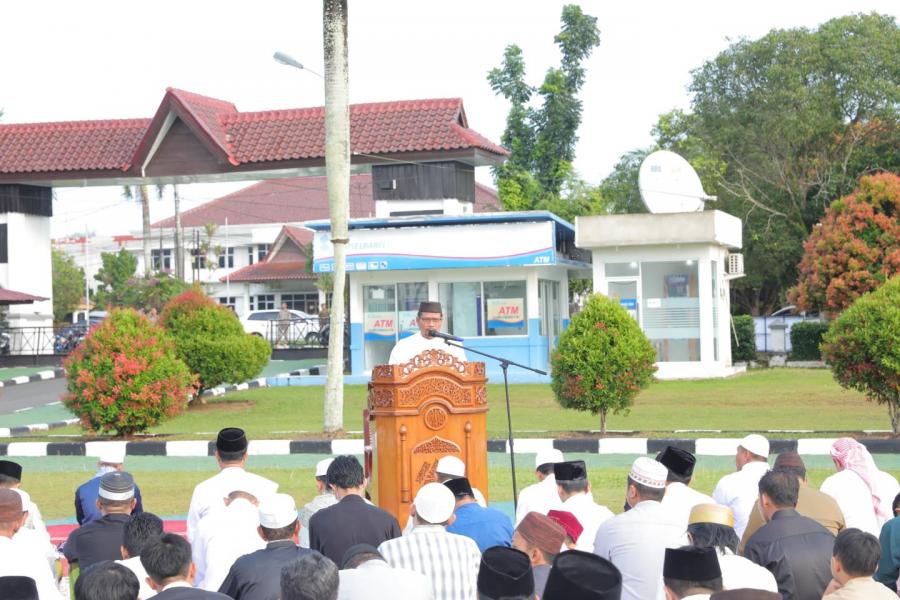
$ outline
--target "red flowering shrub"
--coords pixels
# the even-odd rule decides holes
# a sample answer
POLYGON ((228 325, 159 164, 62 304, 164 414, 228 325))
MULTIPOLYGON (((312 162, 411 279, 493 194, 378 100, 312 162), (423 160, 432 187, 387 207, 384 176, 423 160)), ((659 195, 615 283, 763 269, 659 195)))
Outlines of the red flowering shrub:
POLYGON ((894 433, 900 433, 900 276, 896 276, 877 290, 860 297, 835 320, 831 324, 823 339, 821 347, 823 359, 830 365, 834 377, 843 387, 861 391, 871 400, 887 405, 891 419, 894 433))
POLYGON ((877 288, 892 276, 900 272, 900 177, 889 172, 863 177, 857 190, 831 204, 819 224, 815 227, 804 245, 804 256, 799 265, 798 285, 789 292, 790 300, 803 310, 820 310, 838 313, 846 308, 858 297, 877 288))
POLYGON ((271 348, 263 338, 245 333, 239 320, 231 310, 214 302, 199 289, 191 289, 168 301, 161 315, 160 322, 174 339, 177 356, 198 376, 199 391, 225 383, 240 383, 259 375, 269 360, 271 348))
POLYGON ((609 412, 616 414, 628 410, 638 392, 649 384, 655 371, 656 352, 634 319, 615 301, 598 294, 591 297, 581 312, 574 315, 568 328, 561 334, 558 345, 551 358, 552 370, 552 388, 558 402, 564 407, 587 411, 601 416, 601 434, 606 432, 606 417, 609 412))
POLYGON ((176 357, 174 344, 162 328, 154 325, 144 316, 132 309, 112 310, 103 322, 93 329, 86 338, 65 361, 68 378, 68 393, 64 399, 65 406, 80 417, 82 426, 92 432, 113 432, 121 436, 145 430, 166 418, 177 415, 186 405, 194 389, 194 381, 186 365, 176 357))

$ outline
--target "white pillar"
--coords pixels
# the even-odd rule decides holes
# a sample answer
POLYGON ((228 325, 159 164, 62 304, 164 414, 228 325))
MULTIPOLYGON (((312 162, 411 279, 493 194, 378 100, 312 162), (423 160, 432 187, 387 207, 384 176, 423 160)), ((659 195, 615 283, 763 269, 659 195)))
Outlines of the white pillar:
POLYGON ((700 259, 698 265, 698 285, 700 320, 700 354, 701 362, 708 366, 714 364, 714 359, 712 305, 712 285, 711 262, 708 251, 700 259))

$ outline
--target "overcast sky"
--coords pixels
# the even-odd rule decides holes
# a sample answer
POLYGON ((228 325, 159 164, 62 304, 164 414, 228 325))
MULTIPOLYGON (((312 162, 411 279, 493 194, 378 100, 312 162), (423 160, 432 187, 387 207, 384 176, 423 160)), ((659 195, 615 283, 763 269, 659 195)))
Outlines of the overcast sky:
MULTIPOLYGON (((168 85, 230 101, 243 111, 322 105, 324 84, 319 77, 277 64, 270 57, 277 49, 292 55, 312 69, 322 73, 321 1, 158 0, 147 2, 9 0, 0 6, 4 32, 0 39, 0 105, 5 123, 87 119, 152 117, 168 85)), ((624 152, 650 144, 649 131, 660 113, 690 104, 686 89, 691 71, 741 37, 757 38, 774 28, 813 27, 833 17, 858 12, 898 13, 896 0, 849 0, 728 2, 720 0, 687 1, 581 1, 584 11, 597 17, 602 42, 587 63, 587 80, 582 92, 584 110, 575 166, 582 177, 595 184, 604 178, 624 152)), ((363 102, 440 97, 462 97, 471 127, 498 142, 509 106, 490 91, 485 74, 499 63, 505 46, 514 42, 523 48, 529 82, 539 85, 547 68, 559 64, 554 40, 563 3, 553 0, 349 0, 350 102, 363 102)), ((89 229, 106 235, 140 228, 140 208, 122 203, 118 188, 58 189, 52 235, 89 229)), ((231 186, 187 186, 181 191, 189 207, 235 189, 231 186)), ((170 201, 154 201, 153 220, 172 213, 170 201)), ((490 172, 481 168, 477 178, 490 183, 490 172)))

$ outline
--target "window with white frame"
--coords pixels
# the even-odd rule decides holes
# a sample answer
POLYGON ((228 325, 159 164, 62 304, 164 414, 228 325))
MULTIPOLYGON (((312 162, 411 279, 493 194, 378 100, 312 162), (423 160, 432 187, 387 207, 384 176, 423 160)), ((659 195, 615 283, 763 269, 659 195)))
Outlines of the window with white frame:
POLYGON ((248 264, 253 264, 256 262, 262 262, 266 257, 270 248, 270 244, 257 244, 248 246, 248 264))
POLYGON ((206 255, 200 250, 196 248, 191 248, 192 264, 192 269, 201 269, 206 268, 206 255))
POLYGON ((220 268, 234 268, 234 247, 227 247, 223 252, 218 254, 218 264, 220 268))
POLYGON ((250 296, 250 311, 261 310, 275 310, 275 294, 261 294, 261 295, 250 296))
POLYGON ((286 304, 289 309, 298 310, 303 311, 314 316, 318 314, 318 292, 305 292, 299 293, 281 294, 281 303, 286 304))
POLYGON ((151 249, 151 261, 152 269, 156 271, 171 271, 172 267, 172 249, 151 249))
POLYGON ((439 284, 439 299, 443 306, 445 328, 454 335, 463 337, 527 335, 526 305, 526 283, 523 279, 509 281, 463 282, 443 283, 439 284))
POLYGON ((236 297, 232 296, 224 296, 222 297, 217 297, 216 300, 220 305, 225 306, 236 312, 236 308, 237 304, 236 301, 236 297))

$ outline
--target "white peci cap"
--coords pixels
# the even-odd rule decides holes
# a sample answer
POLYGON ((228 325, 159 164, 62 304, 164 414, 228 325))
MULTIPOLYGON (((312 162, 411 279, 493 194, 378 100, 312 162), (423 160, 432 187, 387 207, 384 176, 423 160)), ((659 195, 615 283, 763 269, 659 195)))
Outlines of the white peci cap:
POLYGON ((551 464, 560 463, 565 461, 563 454, 559 449, 551 449, 543 450, 537 453, 535 459, 535 469, 545 464, 551 464))
POLYGON ((638 457, 633 464, 629 476, 636 483, 652 488, 665 488, 668 474, 668 469, 663 465, 655 460, 645 457, 638 457))
POLYGON ((764 436, 757 434, 749 434, 740 441, 740 446, 752 453, 759 456, 768 458, 769 452, 769 441, 764 436))
POLYGON ((315 477, 326 477, 328 468, 334 460, 333 458, 328 458, 319 461, 316 466, 315 477))
POLYGON ((459 458, 452 456, 444 456, 438 461, 435 472, 456 477, 465 477, 465 464, 459 458))
POLYGON ((434 524, 445 523, 453 513, 456 501, 454 494, 446 485, 433 482, 425 485, 419 490, 415 497, 414 502, 416 513, 423 521, 434 524))
POLYGON ((295 501, 290 495, 280 493, 261 501, 258 508, 260 525, 269 529, 276 529, 286 527, 294 523, 298 517, 295 501))
POLYGON ((98 456, 98 462, 108 464, 123 464, 125 459, 125 452, 120 449, 103 449, 98 456))

